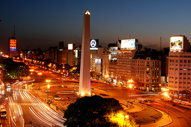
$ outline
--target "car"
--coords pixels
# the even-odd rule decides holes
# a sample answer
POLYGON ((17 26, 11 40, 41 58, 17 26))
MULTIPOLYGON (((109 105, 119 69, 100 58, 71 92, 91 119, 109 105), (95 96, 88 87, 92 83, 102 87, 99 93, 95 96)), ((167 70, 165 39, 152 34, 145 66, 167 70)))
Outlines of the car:
POLYGON ((1 117, 6 117, 6 109, 1 109, 0 114, 1 112, 1 117))
POLYGON ((50 92, 50 90, 45 90, 45 92, 50 92))
POLYGON ((54 95, 54 99, 57 100, 61 100, 61 99, 58 95, 54 95))
POLYGON ((189 102, 185 101, 181 101, 180 104, 185 105, 189 105, 189 102))
POLYGON ((181 100, 177 99, 174 99, 173 102, 177 103, 181 103, 181 100))

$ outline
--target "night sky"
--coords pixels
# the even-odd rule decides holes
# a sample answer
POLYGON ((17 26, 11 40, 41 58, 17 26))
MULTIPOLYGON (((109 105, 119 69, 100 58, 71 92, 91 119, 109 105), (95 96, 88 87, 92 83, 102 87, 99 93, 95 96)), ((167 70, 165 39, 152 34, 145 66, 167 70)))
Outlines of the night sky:
POLYGON ((51 46, 58 46, 59 41, 64 41, 66 47, 68 43, 75 43, 76 46, 80 45, 82 40, 83 15, 87 8, 91 14, 90 21, 91 19, 91 38, 98 39, 101 46, 107 47, 108 43, 115 43, 119 39, 137 38, 144 47, 149 47, 159 49, 160 37, 162 37, 162 47, 169 47, 170 35, 185 35, 191 41, 191 0, 117 0, 0 0, 0 51, 8 52, 8 39, 12 37, 14 24, 16 29, 16 38, 18 42, 18 50, 21 50, 25 48, 32 49, 40 48, 44 50, 48 49, 51 46))

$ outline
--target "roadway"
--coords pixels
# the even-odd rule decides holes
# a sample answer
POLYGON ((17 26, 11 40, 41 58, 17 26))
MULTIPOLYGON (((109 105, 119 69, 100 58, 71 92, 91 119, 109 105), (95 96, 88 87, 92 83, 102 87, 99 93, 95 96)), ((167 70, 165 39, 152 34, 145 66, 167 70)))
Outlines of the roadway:
MULTIPOLYGON (((45 105, 36 97, 29 92, 31 91, 23 90, 16 85, 12 87, 12 91, 9 96, 10 97, 10 101, 11 103, 12 101, 14 106, 10 106, 10 110, 11 112, 10 116, 14 116, 16 113, 17 119, 18 120, 14 120, 18 127, 24 124, 24 122, 30 123, 31 121, 33 125, 40 126, 58 126, 62 124, 64 122, 62 118, 56 114, 56 118, 54 118, 52 114, 55 112, 45 105), (59 123, 59 125, 55 125, 55 123, 59 123), (46 113, 50 111, 50 114, 46 113), (18 108, 21 107, 21 109, 18 108), (19 112, 22 111, 22 113, 19 112), (45 114, 47 115, 42 115, 45 114)), ((139 97, 143 97, 143 96, 147 97, 147 98, 152 96, 153 99, 158 98, 157 94, 154 94, 150 96, 150 94, 143 94, 139 91, 134 90, 130 89, 125 89, 121 87, 115 87, 109 84, 103 83, 95 83, 95 82, 91 84, 93 89, 92 88, 92 93, 94 93, 99 96, 101 92, 105 94, 101 94, 102 97, 112 97, 116 99, 120 102, 125 102, 133 99, 139 97)), ((189 127, 191 124, 190 115, 191 117, 191 110, 189 109, 184 108, 178 105, 173 107, 171 102, 166 102, 166 107, 165 109, 165 104, 163 101, 159 101, 151 104, 152 107, 164 111, 168 113, 168 109, 169 110, 169 114, 173 121, 171 124, 167 125, 167 127, 189 127)), ((46 78, 47 78, 51 79, 54 85, 64 85, 68 84, 73 83, 77 85, 76 81, 70 80, 70 79, 63 81, 61 75, 57 74, 49 73, 48 71, 44 71, 42 76, 33 75, 35 79, 36 77, 37 82, 44 82, 46 78)), ((74 87, 69 89, 78 91, 78 88, 74 87)))
POLYGON ((172 123, 166 126, 167 127, 190 127, 191 125, 191 110, 181 106, 180 104, 176 104, 176 106, 173 106, 173 102, 167 101, 165 105, 165 102, 161 100, 159 101, 155 102, 157 103, 152 103, 151 106, 158 109, 163 111, 171 117, 173 121, 172 123), (166 104, 166 108, 165 106, 166 104))
MULTIPOLYGON (((123 103, 124 102, 132 100, 137 98, 138 97, 152 98, 153 99, 159 98, 161 97, 156 94, 151 94, 141 93, 141 92, 137 90, 127 89, 120 87, 115 87, 112 85, 104 83, 100 83, 92 82, 91 84, 91 88, 93 88, 91 91, 91 92, 97 94, 95 95, 100 95, 100 93, 102 93, 101 96, 104 97, 112 97, 118 100, 123 103)), ((152 104, 151 106, 154 108, 156 108, 165 112, 168 113, 168 110, 166 109, 169 109, 169 114, 173 121, 171 124, 167 125, 167 127, 189 127, 191 124, 190 115, 191 117, 191 110, 189 109, 187 109, 177 105, 178 106, 172 106, 172 103, 170 102, 166 102, 166 107, 165 109, 165 104, 163 101, 159 101, 157 102, 152 104)), ((70 83, 77 82, 69 79, 64 81, 62 80, 61 79, 61 75, 55 74, 50 73, 44 77, 50 78, 51 77, 53 79, 54 85, 63 84, 63 85, 67 84, 69 85, 70 83)), ((74 90, 78 91, 78 88, 70 88, 70 90, 74 90)))
POLYGON ((24 83, 28 83, 25 81, 22 82, 14 83, 7 93, 9 100, 8 110, 9 114, 7 114, 9 122, 9 126, 16 127, 23 127, 27 125, 31 125, 36 127, 40 127, 44 126, 49 127, 55 126, 53 127, 63 127, 64 119, 63 121, 63 116, 61 116, 53 110, 47 105, 43 103, 43 102, 33 95, 28 90, 24 89, 22 89, 22 84, 24 83))

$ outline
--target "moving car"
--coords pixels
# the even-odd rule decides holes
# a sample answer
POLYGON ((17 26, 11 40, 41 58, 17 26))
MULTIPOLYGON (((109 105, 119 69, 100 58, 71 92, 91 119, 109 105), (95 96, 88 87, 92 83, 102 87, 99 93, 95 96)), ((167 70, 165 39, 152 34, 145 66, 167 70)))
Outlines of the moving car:
POLYGON ((174 99, 173 102, 177 103, 181 103, 181 100, 177 99, 174 99))
POLYGON ((6 109, 2 108, 4 109, 1 109, 0 113, 1 115, 1 117, 6 117, 6 109))

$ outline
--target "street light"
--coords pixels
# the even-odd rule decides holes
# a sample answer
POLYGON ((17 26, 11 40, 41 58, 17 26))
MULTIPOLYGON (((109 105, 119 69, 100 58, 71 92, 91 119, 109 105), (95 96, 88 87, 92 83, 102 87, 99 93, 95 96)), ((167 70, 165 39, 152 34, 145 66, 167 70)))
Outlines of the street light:
MULTIPOLYGON (((50 79, 46 79, 47 84, 48 83, 47 87, 49 90, 50 87, 49 82, 51 82, 51 80, 50 79)), ((49 93, 49 91, 47 92, 49 93)), ((49 96, 49 94, 47 95, 49 96)), ((48 97, 47 98, 48 100, 48 97)))
POLYGON ((50 79, 46 79, 47 84, 48 83, 52 81, 50 79))
MULTIPOLYGON (((165 109, 167 109, 166 106, 166 98, 168 97, 168 93, 166 92, 164 92, 165 100, 164 98, 165 102, 165 109)), ((168 117, 169 115, 169 108, 168 110, 168 117)))
POLYGON ((122 119, 122 126, 124 126, 125 125, 126 127, 126 122, 124 125, 125 120, 130 116, 126 115, 125 116, 122 114, 120 114, 120 116, 122 119))
MULTIPOLYGON (((38 74, 40 76, 40 80, 41 82, 41 77, 42 73, 40 71, 38 74)), ((40 89, 40 82, 39 84, 39 91, 40 89)))
POLYGON ((51 80, 47 79, 46 80, 47 84, 48 83, 47 87, 49 90, 50 87, 49 82, 51 82, 51 80))
POLYGON ((130 100, 131 98, 131 94, 132 84, 129 84, 130 92, 130 100))

